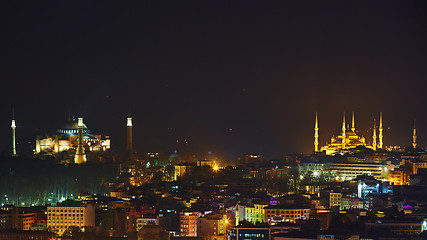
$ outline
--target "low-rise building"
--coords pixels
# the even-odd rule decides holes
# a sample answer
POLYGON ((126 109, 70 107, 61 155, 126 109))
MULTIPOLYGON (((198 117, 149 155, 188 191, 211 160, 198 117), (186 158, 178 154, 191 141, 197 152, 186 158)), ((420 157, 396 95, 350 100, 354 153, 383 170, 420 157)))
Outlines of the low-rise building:
POLYGON ((200 214, 199 212, 185 211, 184 211, 180 213, 180 218, 179 220, 180 224, 180 228, 179 235, 182 236, 188 236, 193 237, 197 236, 197 220, 200 214))
POLYGON ((145 215, 141 217, 136 219, 137 228, 137 232, 138 231, 145 226, 150 225, 157 225, 159 224, 159 220, 157 216, 155 215, 145 215))
POLYGON ((88 227, 95 227, 95 208, 93 204, 84 204, 77 202, 68 205, 48 206, 47 209, 47 226, 49 230, 58 234, 61 235, 70 227, 77 227, 84 231, 88 227))
POLYGON ((328 194, 329 209, 330 208, 335 207, 339 207, 341 206, 342 194, 343 193, 330 191, 328 194))
POLYGON ((384 236, 382 237, 389 236, 412 236, 421 234, 423 230, 423 224, 422 220, 413 219, 400 219, 398 220, 381 220, 366 222, 365 224, 367 232, 375 235, 384 236))
POLYGON ((300 219, 302 220, 309 219, 310 213, 310 207, 306 206, 290 205, 292 206, 286 205, 271 205, 264 208, 265 212, 265 222, 267 222, 273 225, 282 222, 295 222, 295 221, 300 219))
POLYGON ((270 228, 269 226, 259 226, 255 225, 253 226, 237 226, 231 229, 230 232, 228 240, 270 240, 271 233, 270 228))
POLYGON ((29 208, 25 207, 13 207, 8 210, 0 210, 0 229, 6 229, 25 230, 29 230, 31 226, 35 223, 37 219, 37 215, 35 211, 33 211, 29 208))
POLYGON ((425 168, 427 168, 427 161, 415 161, 417 162, 413 162, 412 165, 413 169, 412 174, 416 174, 418 173, 418 169, 425 168))
POLYGON ((355 178, 360 175, 365 175, 372 176, 376 179, 381 180, 386 179, 388 173, 391 168, 390 166, 386 164, 364 163, 330 163, 329 166, 332 175, 343 180, 351 180, 355 178))
POLYGON ((236 225, 239 225, 239 221, 240 222, 244 220, 248 221, 254 224, 259 223, 261 223, 265 221, 265 212, 264 208, 269 205, 263 204, 249 204, 246 206, 238 204, 236 208, 236 225))
POLYGON ((211 237, 223 235, 226 233, 226 230, 228 222, 227 218, 225 214, 210 214, 203 217, 198 218, 197 223, 197 236, 206 238, 211 237))
POLYGON ((411 172, 406 169, 402 168, 398 168, 391 171, 389 171, 388 180, 392 185, 409 185, 410 181, 410 176, 411 172))

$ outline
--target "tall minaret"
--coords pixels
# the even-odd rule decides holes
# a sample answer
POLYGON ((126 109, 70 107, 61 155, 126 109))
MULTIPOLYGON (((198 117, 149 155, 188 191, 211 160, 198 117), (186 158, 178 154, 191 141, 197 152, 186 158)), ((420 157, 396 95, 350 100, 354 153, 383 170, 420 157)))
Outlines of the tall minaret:
POLYGON ((380 112, 379 127, 379 141, 378 148, 381 149, 383 148, 383 131, 382 116, 382 112, 380 112))
POLYGON ((346 130, 345 121, 345 111, 343 114, 342 132, 342 147, 344 150, 345 146, 346 130))
POLYGON ((78 144, 74 161, 75 164, 78 164, 85 163, 87 160, 83 145, 83 130, 84 126, 83 122, 83 118, 78 118, 78 144))
POLYGON ((377 150, 377 143, 376 128, 376 119, 374 119, 373 134, 373 142, 372 144, 373 150, 377 150))
POLYGON ((352 126, 351 131, 354 132, 355 132, 355 115, 353 111, 352 114, 352 126))
POLYGON ((12 115, 11 125, 12 133, 12 157, 16 157, 17 156, 16 147, 16 136, 15 132, 16 126, 14 112, 13 110, 12 115))
POLYGON ((132 118, 129 113, 129 115, 127 119, 127 141, 126 148, 127 152, 132 153, 133 153, 133 149, 132 136, 132 118))
POLYGON ((319 138, 318 131, 319 130, 318 125, 318 120, 317 111, 316 113, 315 121, 315 125, 314 130, 315 130, 314 141, 314 151, 317 152, 319 151, 318 146, 319 145, 318 138, 319 138))
POLYGON ((416 121, 414 118, 414 122, 413 135, 413 142, 412 144, 414 149, 418 148, 417 147, 417 145, 416 138, 417 140, 416 129, 416 121))

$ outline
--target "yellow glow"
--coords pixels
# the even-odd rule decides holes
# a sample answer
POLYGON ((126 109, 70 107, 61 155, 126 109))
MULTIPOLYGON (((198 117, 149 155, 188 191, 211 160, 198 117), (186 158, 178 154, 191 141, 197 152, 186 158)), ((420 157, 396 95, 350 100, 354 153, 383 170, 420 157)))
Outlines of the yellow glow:
POLYGON ((213 168, 214 171, 218 171, 219 169, 219 168, 216 164, 213 168))
POLYGON ((16 125, 15 120, 12 120, 11 126, 12 128, 16 128, 16 125))
POLYGON ((129 117, 127 119, 127 126, 132 126, 132 119, 133 118, 129 117))
MULTIPOLYGON (((332 137, 330 143, 320 148, 320 151, 325 151, 326 155, 334 155, 338 153, 342 154, 342 150, 345 150, 355 148, 358 146, 364 146, 371 149, 376 150, 383 147, 383 142, 382 127, 381 130, 381 136, 377 139, 380 139, 378 144, 377 141, 376 128, 374 128, 373 137, 373 141, 372 145, 366 143, 365 137, 359 136, 355 128, 354 118, 354 114, 353 112, 352 121, 352 126, 351 131, 347 130, 345 126, 345 113, 343 117, 343 121, 342 132, 338 136, 332 137)), ((315 128, 315 142, 314 140, 315 149, 318 148, 318 140, 319 136, 317 134, 316 125, 315 128)), ((380 116, 381 120, 382 125, 382 113, 380 116)))
POLYGON ((83 118, 78 118, 78 126, 84 126, 83 122, 83 118))

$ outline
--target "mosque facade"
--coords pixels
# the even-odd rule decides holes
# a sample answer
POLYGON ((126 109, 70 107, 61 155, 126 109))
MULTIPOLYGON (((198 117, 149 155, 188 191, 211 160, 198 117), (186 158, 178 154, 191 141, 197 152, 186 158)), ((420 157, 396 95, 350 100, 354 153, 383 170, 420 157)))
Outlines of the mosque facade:
POLYGON ((379 123, 378 130, 378 137, 377 134, 377 128, 375 120, 374 121, 373 131, 372 138, 372 143, 368 144, 365 137, 359 135, 355 127, 355 123, 354 112, 352 115, 352 123, 351 128, 346 127, 346 123, 345 112, 343 115, 343 119, 341 133, 337 136, 331 138, 330 142, 326 145, 319 148, 319 129, 317 113, 316 112, 314 131, 315 131, 314 138, 314 152, 323 152, 327 155, 342 154, 352 149, 362 146, 374 150, 383 149, 383 132, 382 117, 382 113, 380 113, 379 123))
MULTIPOLYGON (((67 151, 71 149, 77 149, 79 143, 78 139, 79 131, 79 122, 74 118, 71 119, 62 127, 58 129, 56 134, 44 136, 37 136, 36 143, 35 152, 36 154, 46 152, 58 153, 63 151, 67 151)), ((85 124, 81 122, 83 129, 82 131, 83 135, 83 145, 85 150, 91 152, 97 152, 106 151, 110 149, 110 140, 109 136, 105 136, 100 134, 92 134, 85 124)))

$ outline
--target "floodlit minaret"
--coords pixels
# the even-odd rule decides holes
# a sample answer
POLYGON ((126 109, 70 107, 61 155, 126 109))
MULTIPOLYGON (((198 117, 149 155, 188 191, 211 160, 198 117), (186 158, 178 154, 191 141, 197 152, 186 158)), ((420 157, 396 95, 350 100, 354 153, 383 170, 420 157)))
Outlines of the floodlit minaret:
POLYGON ((132 116, 131 118, 129 113, 129 117, 127 119, 127 140, 126 149, 129 153, 133 153, 133 149, 132 136, 132 116))
POLYGON ((16 147, 16 136, 15 132, 16 126, 15 120, 14 113, 13 114, 11 123, 12 135, 12 157, 16 157, 17 156, 16 147))
POLYGON ((345 146, 346 130, 345 121, 345 111, 343 114, 342 132, 342 147, 344 150, 345 146))
POLYGON ((417 142, 416 141, 417 137, 416 132, 416 121, 414 118, 414 122, 413 135, 413 143, 412 143, 414 150, 417 146, 417 142))
POLYGON ((314 151, 317 152, 318 152, 318 144, 319 146, 318 137, 319 139, 318 130, 319 130, 318 125, 318 120, 317 111, 316 113, 315 121, 315 125, 314 130, 315 130, 314 141, 314 149, 315 147, 314 151))
POLYGON ((376 128, 376 120, 374 119, 373 134, 373 142, 372 144, 373 150, 377 150, 377 143, 376 128))
POLYGON ((380 112, 379 127, 379 134, 378 138, 379 138, 378 148, 381 149, 383 148, 383 131, 382 116, 382 112, 380 112))
POLYGON ((352 126, 351 131, 354 132, 355 132, 355 115, 353 111, 352 114, 352 126))
POLYGON ((83 130, 84 126, 83 122, 83 118, 78 118, 78 144, 74 161, 76 165, 77 164, 81 164, 86 162, 87 160, 83 145, 83 130))

